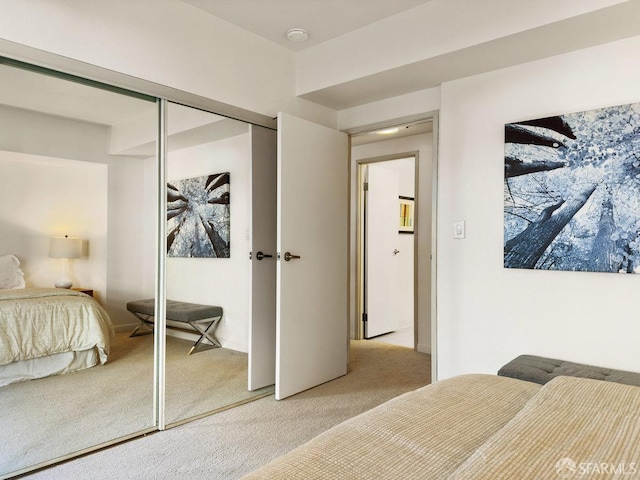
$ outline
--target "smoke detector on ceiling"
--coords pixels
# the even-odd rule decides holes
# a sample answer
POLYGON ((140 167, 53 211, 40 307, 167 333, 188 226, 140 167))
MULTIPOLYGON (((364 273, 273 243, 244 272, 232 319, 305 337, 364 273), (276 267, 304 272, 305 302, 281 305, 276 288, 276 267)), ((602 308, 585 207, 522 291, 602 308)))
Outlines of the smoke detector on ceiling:
POLYGON ((297 42, 302 42, 307 40, 309 36, 309 32, 304 29, 300 28, 291 28, 287 33, 287 37, 290 41, 297 42))

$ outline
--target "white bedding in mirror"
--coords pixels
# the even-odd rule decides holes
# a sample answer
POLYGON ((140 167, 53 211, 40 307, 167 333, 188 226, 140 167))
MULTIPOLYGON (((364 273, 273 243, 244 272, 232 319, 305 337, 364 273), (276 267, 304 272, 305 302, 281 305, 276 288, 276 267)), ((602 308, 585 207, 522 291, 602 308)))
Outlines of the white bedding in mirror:
POLYGON ((38 358, 14 362, 9 364, 0 366, 0 387, 13 383, 67 373, 93 367, 99 363, 99 356, 95 347, 87 350, 75 352, 65 352, 38 358))
POLYGON ((64 373, 93 366, 99 363, 106 364, 114 331, 111 320, 105 310, 92 298, 79 292, 64 289, 32 288, 0 291, 0 386, 17 381, 64 373))
POLYGON ((10 254, 0 256, 0 289, 19 289, 25 287, 24 274, 20 266, 20 262, 16 256, 10 254))

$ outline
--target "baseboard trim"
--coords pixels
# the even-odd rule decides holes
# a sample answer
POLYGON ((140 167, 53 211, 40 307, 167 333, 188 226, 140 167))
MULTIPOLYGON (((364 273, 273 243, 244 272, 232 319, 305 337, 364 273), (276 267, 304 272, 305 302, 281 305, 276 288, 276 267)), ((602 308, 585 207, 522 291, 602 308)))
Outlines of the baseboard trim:
POLYGON ((133 331, 138 324, 139 323, 134 323, 130 324, 126 324, 114 325, 114 329, 116 333, 125 332, 129 332, 133 331))

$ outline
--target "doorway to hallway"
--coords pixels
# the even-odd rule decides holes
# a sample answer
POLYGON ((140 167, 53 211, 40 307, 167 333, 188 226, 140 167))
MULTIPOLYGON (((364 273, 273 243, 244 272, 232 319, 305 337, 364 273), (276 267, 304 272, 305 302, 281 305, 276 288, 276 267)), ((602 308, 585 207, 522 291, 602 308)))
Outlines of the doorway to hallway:
MULTIPOLYGON (((398 340, 395 333, 385 337, 375 336, 375 342, 383 339, 404 344, 409 346, 422 353, 432 353, 432 323, 435 319, 435 296, 433 292, 434 262, 432 258, 435 230, 433 211, 436 181, 435 168, 437 153, 436 141, 437 113, 433 113, 420 118, 412 118, 405 123, 381 123, 352 130, 351 137, 351 280, 350 332, 352 339, 365 339, 364 315, 365 311, 364 289, 365 271, 364 250, 365 218, 362 211, 364 199, 363 180, 363 164, 380 165, 405 158, 414 158, 413 191, 398 192, 395 202, 395 222, 397 241, 410 242, 413 247, 413 253, 407 248, 394 247, 390 251, 398 250, 396 257, 402 257, 412 263, 413 271, 408 276, 414 283, 401 287, 412 292, 403 305, 391 304, 397 314, 407 303, 413 307, 413 319, 408 329, 403 325, 396 325, 395 331, 402 334, 404 340, 398 340), (407 197, 408 203, 413 203, 413 233, 400 233, 400 196, 407 197)), ((390 297, 384 287, 381 295, 390 297)))
POLYGON ((361 199, 359 213, 362 233, 359 257, 362 268, 362 326, 364 338, 390 342, 398 341, 399 336, 389 334, 404 331, 402 338, 407 347, 415 348, 414 275, 415 252, 414 243, 415 221, 415 154, 405 158, 389 159, 382 157, 363 160, 360 164, 360 179, 361 199))

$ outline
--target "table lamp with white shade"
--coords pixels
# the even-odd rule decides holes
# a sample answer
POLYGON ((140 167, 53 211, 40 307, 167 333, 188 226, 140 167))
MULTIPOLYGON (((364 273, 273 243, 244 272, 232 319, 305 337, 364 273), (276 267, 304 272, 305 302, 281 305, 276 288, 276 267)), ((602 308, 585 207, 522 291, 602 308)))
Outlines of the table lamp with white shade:
POLYGON ((55 285, 56 288, 71 288, 72 282, 69 276, 69 259, 80 258, 82 254, 82 240, 79 238, 73 238, 66 235, 63 237, 51 237, 50 240, 49 257, 54 258, 60 258, 64 260, 61 274, 55 285))

